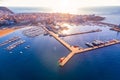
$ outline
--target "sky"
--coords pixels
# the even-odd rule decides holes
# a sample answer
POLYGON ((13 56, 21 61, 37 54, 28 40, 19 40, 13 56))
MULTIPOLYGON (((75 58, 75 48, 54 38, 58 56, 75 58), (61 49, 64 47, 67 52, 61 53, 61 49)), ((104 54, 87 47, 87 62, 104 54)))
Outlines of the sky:
POLYGON ((13 6, 22 7, 20 6, 27 7, 31 7, 29 6, 36 7, 47 7, 51 8, 58 7, 63 7, 61 6, 66 7, 77 8, 81 7, 96 6, 119 6, 120 5, 120 1, 118 0, 0 0, 0 6, 13 6))
POLYGON ((51 9, 55 12, 66 12, 73 13, 77 13, 77 10, 80 8, 87 7, 91 6, 89 7, 104 6, 120 6, 120 1, 118 0, 0 0, 0 6, 11 7, 43 7, 51 9))

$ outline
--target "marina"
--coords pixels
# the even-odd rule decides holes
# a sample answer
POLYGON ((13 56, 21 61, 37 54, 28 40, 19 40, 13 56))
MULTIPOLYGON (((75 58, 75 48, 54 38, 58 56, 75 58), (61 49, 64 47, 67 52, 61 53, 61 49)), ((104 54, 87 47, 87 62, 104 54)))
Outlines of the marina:
MULTIPOLYGON (((20 39, 9 43, 4 45, 0 47, 0 80, 90 80, 120 80, 120 45, 119 43, 120 37, 118 25, 120 24, 120 7, 114 7, 115 0, 111 1, 105 1, 91 0, 81 0, 83 1, 77 0, 60 0, 55 2, 53 1, 46 1, 42 2, 40 1, 33 1, 34 3, 36 2, 39 8, 35 7, 31 1, 21 1, 23 2, 5 0, 1 0, 1 8, 3 2, 13 13, 11 14, 0 8, 0 12, 1 16, 0 21, 1 28, 0 29, 0 44, 16 36, 20 36, 20 39), (25 40, 25 43, 18 45, 14 48, 10 50, 7 50, 7 47, 20 40, 25 40), (34 28, 38 28, 42 26, 42 25, 50 31, 50 33, 41 28, 39 34, 35 29, 29 30, 27 29, 34 28), (48 6, 52 3, 52 10, 50 9, 44 8, 44 3, 48 6), (64 9, 63 13, 61 12, 57 12, 53 13, 53 8, 56 8, 56 10, 61 11, 61 9, 64 9), (84 33, 90 31, 99 29, 103 31, 98 32, 84 33), (89 7, 85 9, 81 6, 86 6, 84 5, 88 6, 92 5, 93 8, 89 7), (64 37, 60 37, 59 35, 69 35, 64 37), (68 11, 69 9, 70 13, 64 13, 64 12, 68 11), (58 5, 53 5, 53 3, 58 3, 58 5), (72 11, 77 12, 74 14, 72 14, 72 11), (22 3, 20 8, 16 5, 20 6, 20 3, 22 3), (80 6, 78 9, 74 7, 80 6), (43 34, 41 30, 45 31, 45 34, 43 31, 43 34), (30 2, 33 5, 29 5, 30 2), (110 29, 114 27, 114 30, 110 29), (98 5, 102 4, 101 7, 98 5), (32 7, 27 7, 27 5, 30 6, 32 7), (105 7, 108 5, 110 7, 105 7), (108 4, 111 3, 112 5, 108 4), (24 6, 22 5, 27 4, 24 6), (93 6, 96 5, 96 7, 93 6), (23 32, 26 31, 26 33, 23 32)), ((116 4, 120 5, 119 4, 116 0, 116 4)))
POLYGON ((11 38, 1 43, 0 42, 0 46, 3 46, 13 42, 18 40, 21 39, 19 36, 15 36, 11 38))
POLYGON ((26 41, 24 40, 20 40, 10 45, 5 49, 10 50, 11 50, 24 43, 26 41))
POLYGON ((28 37, 34 37, 38 36, 42 34, 44 34, 44 30, 40 27, 32 26, 34 27, 32 27, 29 29, 23 31, 23 34, 28 37))
POLYGON ((85 52, 97 49, 109 46, 120 43, 120 40, 115 39, 108 41, 104 42, 99 40, 96 40, 91 43, 87 43, 88 46, 89 44, 89 48, 83 48, 78 46, 74 46, 70 45, 66 42, 60 38, 59 37, 58 35, 51 31, 50 31, 45 27, 43 27, 43 29, 56 39, 58 41, 70 51, 71 51, 65 58, 65 56, 59 59, 59 61, 58 61, 60 66, 64 66, 75 54, 79 54, 85 52))

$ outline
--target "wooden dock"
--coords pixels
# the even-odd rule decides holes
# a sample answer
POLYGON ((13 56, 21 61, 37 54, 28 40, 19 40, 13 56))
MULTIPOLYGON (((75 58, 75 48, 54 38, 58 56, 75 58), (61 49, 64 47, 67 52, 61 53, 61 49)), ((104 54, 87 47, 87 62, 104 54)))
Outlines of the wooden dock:
POLYGON ((50 31, 45 27, 42 28, 49 33, 51 35, 64 46, 69 50, 72 51, 61 61, 63 62, 59 62, 60 67, 61 66, 64 66, 75 54, 79 54, 84 52, 93 50, 105 47, 116 44, 120 43, 120 40, 115 40, 111 42, 111 41, 105 43, 98 46, 96 46, 88 48, 83 48, 75 47, 70 45, 60 38, 59 39, 58 35, 51 31, 50 31))

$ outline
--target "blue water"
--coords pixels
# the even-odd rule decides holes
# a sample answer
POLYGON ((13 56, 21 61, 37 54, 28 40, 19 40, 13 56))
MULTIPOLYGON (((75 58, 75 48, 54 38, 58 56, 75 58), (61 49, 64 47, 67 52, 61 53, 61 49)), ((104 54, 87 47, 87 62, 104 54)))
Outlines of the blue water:
MULTIPOLYGON (((58 59, 62 57, 67 55, 69 52, 68 50, 52 37, 48 36, 45 36, 41 35, 34 38, 29 38, 23 35, 22 32, 25 29, 21 29, 16 31, 15 32, 1 38, 0 37, 0 42, 1 42, 9 38, 17 35, 19 36, 26 41, 25 43, 12 50, 12 53, 4 49, 10 44, 0 47, 0 80, 120 80, 120 75, 119 77, 120 71, 120 44, 118 44, 103 48, 83 53, 74 56, 64 67, 60 68, 57 63, 58 59), (23 48, 27 45, 28 45, 32 46, 28 49, 23 48), (24 53, 20 53, 21 50, 24 53)), ((109 27, 89 26, 73 26, 73 28, 71 28, 74 33, 74 29, 78 31, 85 31, 91 29, 102 29, 102 32, 86 34, 81 35, 71 36, 63 38, 62 39, 72 45, 78 45, 82 47, 87 47, 84 43, 88 41, 90 42, 91 41, 96 39, 105 40, 103 41, 114 39, 112 38, 120 39, 120 33, 118 33, 114 31, 109 30, 109 27)), ((104 22, 109 22, 119 24, 120 20, 119 15, 109 14, 110 15, 104 14, 101 15, 108 17, 107 18, 104 22), (110 20, 108 19, 113 18, 110 20)))
MULTIPOLYGON (((89 7, 81 8, 77 9, 79 15, 80 14, 93 14, 106 15, 110 15, 114 14, 115 15, 119 15, 120 13, 120 6, 107 6, 103 7, 89 7)), ((51 12, 55 11, 50 8, 38 7, 9 7, 9 9, 13 11, 15 13, 25 13, 38 12, 51 12)))
POLYGON ((99 15, 103 14, 106 15, 104 14, 109 15, 114 14, 115 15, 119 15, 120 13, 120 6, 104 6, 100 7, 89 7, 83 8, 79 8, 79 11, 83 10, 81 11, 84 12, 88 14, 92 14, 90 13, 95 14, 101 14, 99 15))
POLYGON ((53 10, 49 8, 39 7, 9 7, 9 9, 13 11, 15 13, 29 13, 34 12, 32 13, 37 12, 51 12, 53 10))

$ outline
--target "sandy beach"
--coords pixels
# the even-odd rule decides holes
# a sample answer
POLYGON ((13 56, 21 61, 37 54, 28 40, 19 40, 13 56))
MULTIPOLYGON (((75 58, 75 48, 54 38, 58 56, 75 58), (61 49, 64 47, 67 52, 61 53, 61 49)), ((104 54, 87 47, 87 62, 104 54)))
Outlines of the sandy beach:
POLYGON ((18 29, 11 28, 7 28, 5 29, 0 29, 0 37, 2 37, 11 33, 15 31, 16 30, 18 29))

